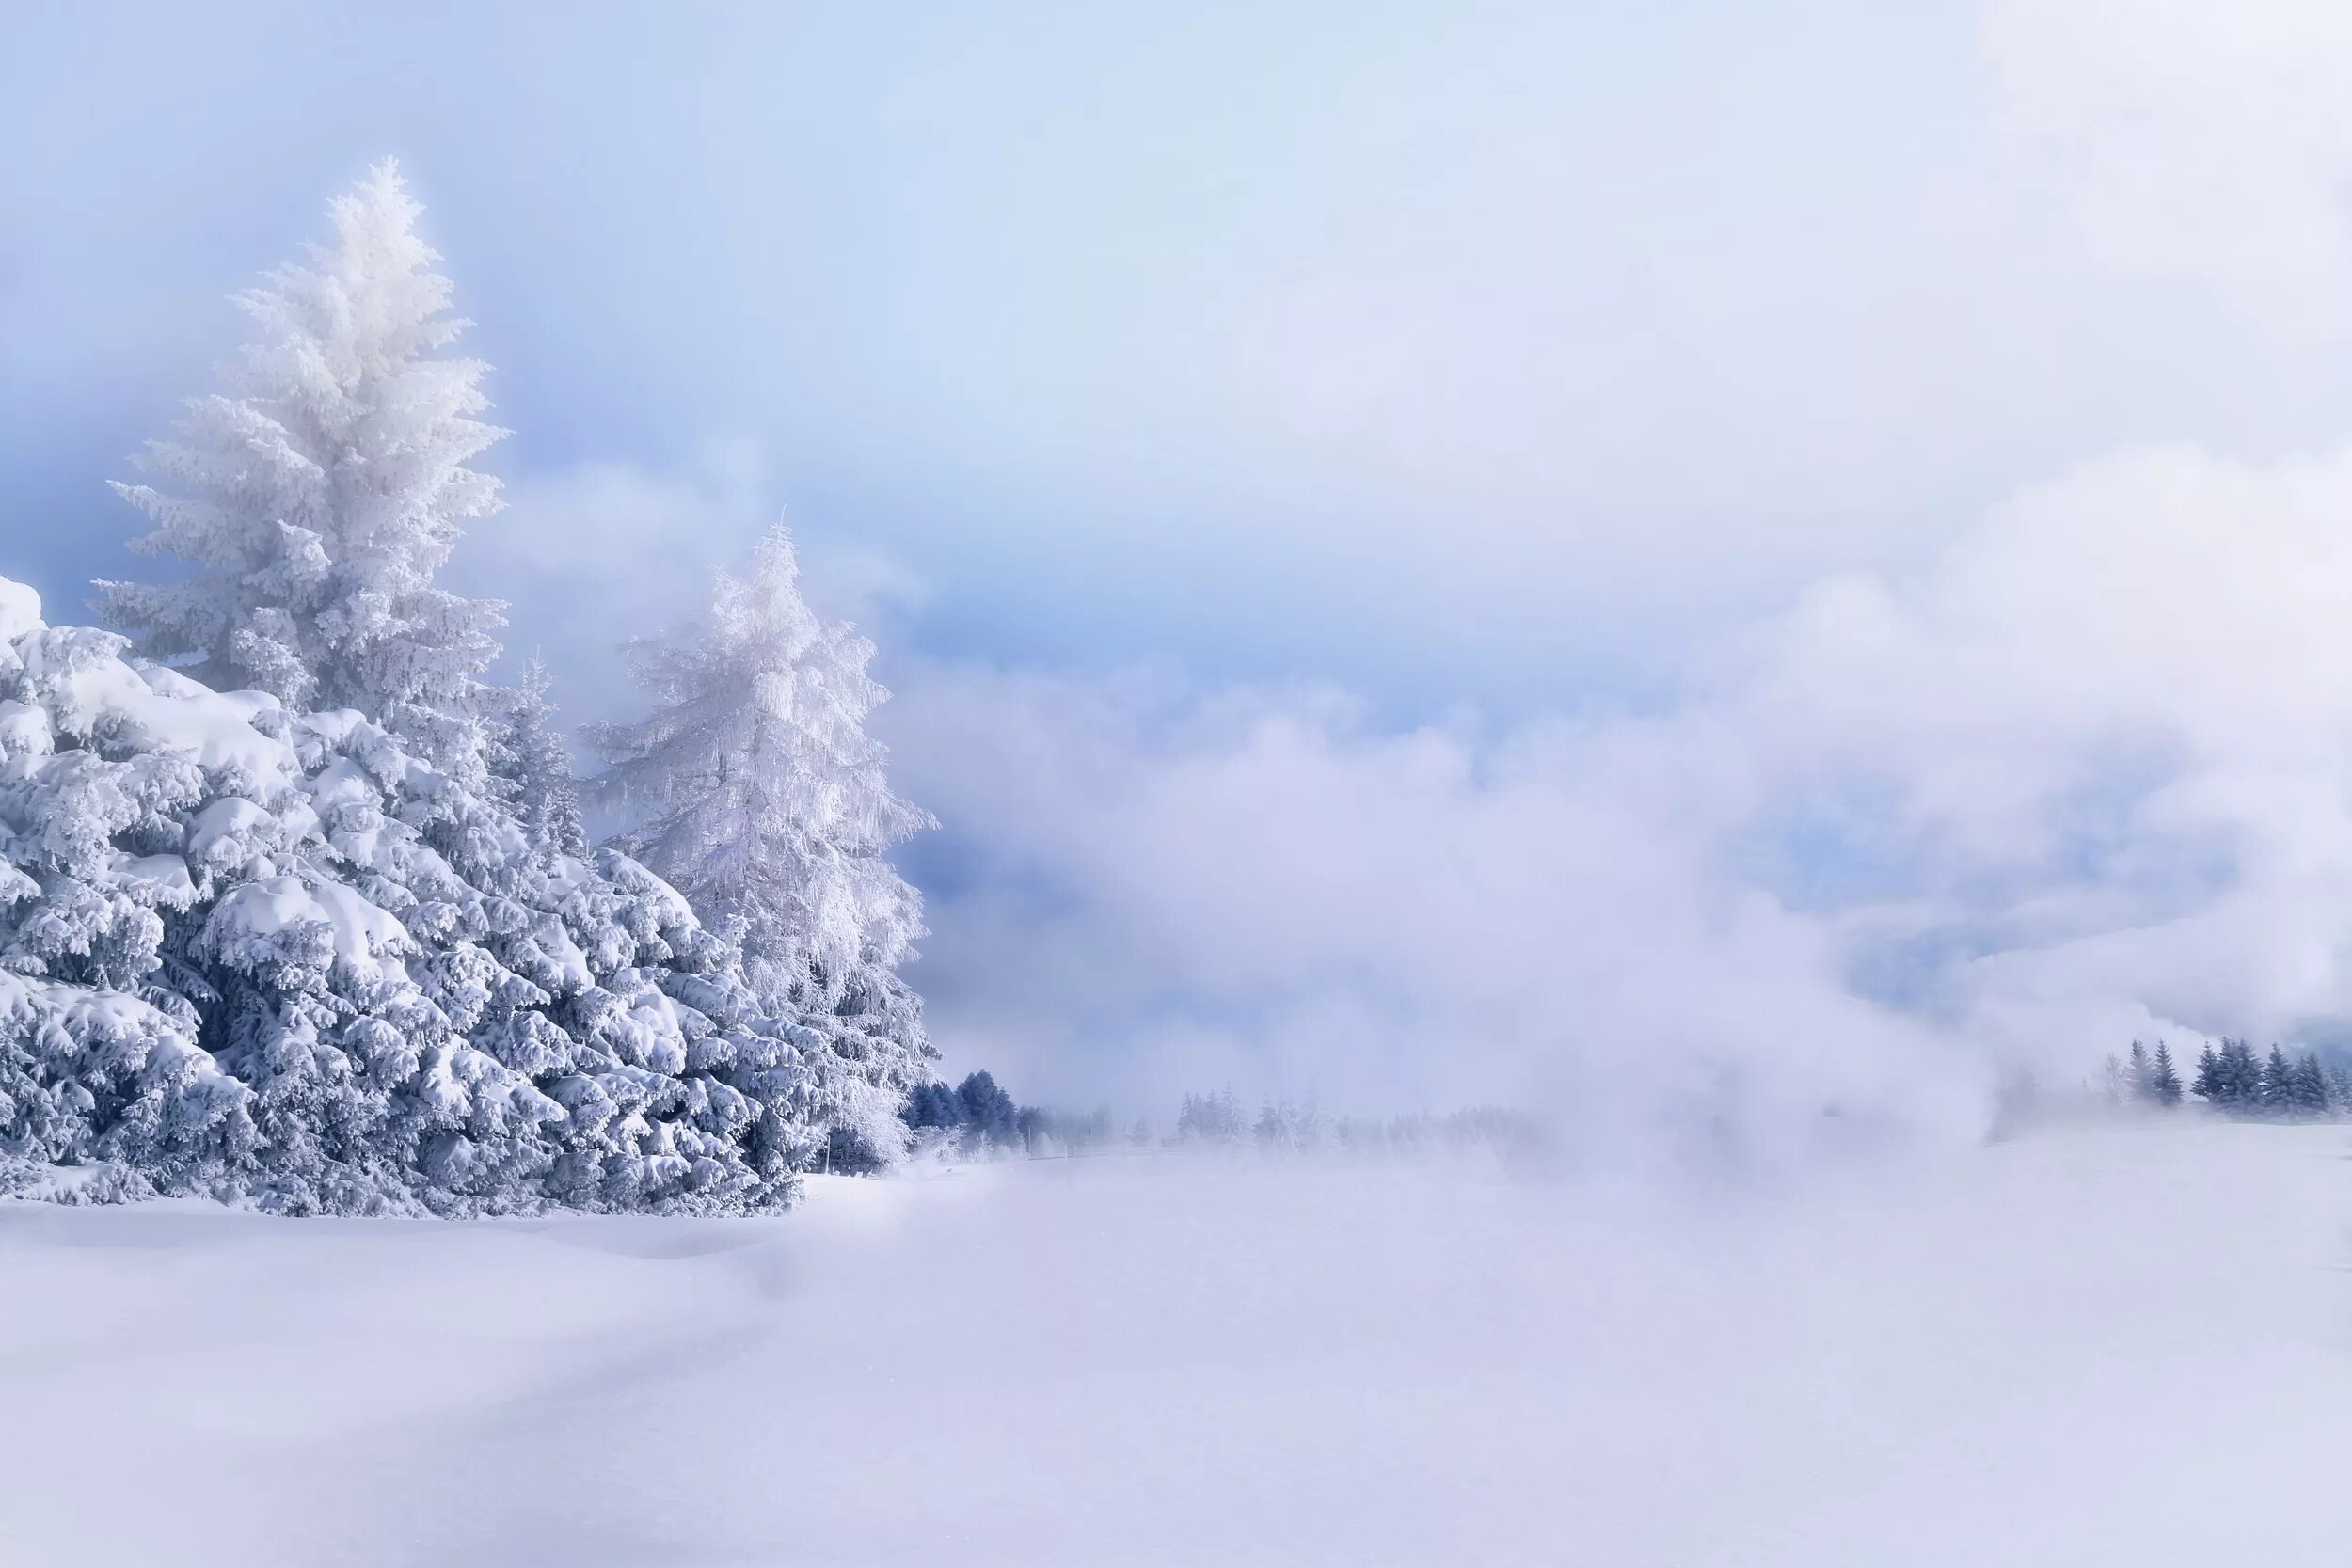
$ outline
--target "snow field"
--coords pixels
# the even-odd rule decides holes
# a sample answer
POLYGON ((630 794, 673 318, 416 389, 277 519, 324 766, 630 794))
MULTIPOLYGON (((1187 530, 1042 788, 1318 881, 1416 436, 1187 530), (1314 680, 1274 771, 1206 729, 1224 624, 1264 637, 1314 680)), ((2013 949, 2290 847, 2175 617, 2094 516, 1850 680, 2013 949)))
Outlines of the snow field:
POLYGON ((1518 1186, 1462 1169, 1373 1169, 1148 1158, 977 1167, 936 1180, 815 1180, 804 1211, 767 1220, 272 1221, 184 1204, 104 1210, 0 1206, 0 1563, 232 1564, 1562 1563, 1730 1565, 2341 1563, 2352 1506, 2336 1479, 2352 1391, 2352 1168, 2341 1129, 2190 1125, 2046 1137, 1912 1164, 1836 1171, 1768 1193, 1518 1186))

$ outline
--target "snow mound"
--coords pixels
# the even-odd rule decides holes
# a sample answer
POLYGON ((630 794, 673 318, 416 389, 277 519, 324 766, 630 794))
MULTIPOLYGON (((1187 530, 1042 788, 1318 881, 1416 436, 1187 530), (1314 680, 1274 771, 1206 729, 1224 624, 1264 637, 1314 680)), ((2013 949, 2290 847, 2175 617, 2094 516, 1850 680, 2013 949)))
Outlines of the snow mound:
POLYGON ((24 583, 0 576, 0 641, 11 642, 28 633, 43 629, 42 606, 38 591, 24 583))

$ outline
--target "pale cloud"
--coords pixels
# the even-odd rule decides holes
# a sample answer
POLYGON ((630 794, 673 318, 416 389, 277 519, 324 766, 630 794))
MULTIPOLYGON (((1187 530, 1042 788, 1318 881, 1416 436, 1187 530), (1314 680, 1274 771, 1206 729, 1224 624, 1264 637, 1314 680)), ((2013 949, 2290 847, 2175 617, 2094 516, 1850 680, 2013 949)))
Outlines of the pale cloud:
POLYGON ((2148 450, 2085 466, 2014 498, 1908 577, 1842 574, 1695 658, 1685 696, 1661 716, 1536 720, 1508 730, 1382 730, 1343 697, 1291 689, 1188 692, 1181 683, 916 665, 887 721, 906 784, 943 816, 956 872, 936 895, 930 970, 945 1039, 976 1042, 1027 1081, 1152 1101, 1220 1078, 1335 1103, 1519 1098, 1620 1129, 1669 1127, 1699 1105, 1760 1139, 1793 1138, 1830 1102, 1944 1132, 1980 1128, 1997 1073, 2014 1064, 2070 1082, 2137 1035, 2192 1043, 2219 1031, 2326 1038, 2352 1003, 2352 451, 2258 467, 2191 450, 2148 450))
POLYGON ((2058 215, 2100 263, 2130 273, 2191 279, 2214 287, 2244 316, 2282 338, 2342 341, 2352 333, 2352 124, 2342 109, 2352 85, 2352 11, 2325 0, 2247 0, 2227 6, 2185 0, 1993 0, 1984 7, 1982 35, 1995 87, 1999 123, 2052 178, 2058 215))
POLYGON ((951 1048, 971 1029, 1016 1073, 1077 1095, 1098 1092, 1151 1102, 1220 1078, 1363 1110, 1487 1099, 1534 1103, 1649 1132, 1679 1106, 1754 1114, 1754 1128, 1804 1136, 1804 1121, 1757 1111, 1836 1101, 1946 1127, 1982 1105, 1985 1073, 1918 1023, 1850 992, 1828 927, 1713 867, 1723 837, 1746 816, 1740 758, 1711 759, 1706 724, 1542 724, 1493 743, 1440 729, 1387 734, 1360 723, 1345 704, 1293 692, 1226 692, 1210 697, 968 669, 933 669, 907 678, 888 721, 905 783, 940 811, 965 879, 935 899, 927 984, 951 1048))
POLYGON ((685 628, 705 608, 714 572, 739 562, 763 531, 780 520, 795 528, 806 595, 826 616, 868 625, 923 605, 929 585, 898 556, 822 528, 802 530, 759 444, 739 437, 705 442, 682 469, 672 473, 623 461, 598 461, 525 477, 508 484, 506 510, 476 528, 453 563, 451 580, 460 590, 515 600, 510 645, 518 654, 536 653, 564 673, 561 692, 572 720, 610 717, 631 705, 620 647, 627 638, 685 628))

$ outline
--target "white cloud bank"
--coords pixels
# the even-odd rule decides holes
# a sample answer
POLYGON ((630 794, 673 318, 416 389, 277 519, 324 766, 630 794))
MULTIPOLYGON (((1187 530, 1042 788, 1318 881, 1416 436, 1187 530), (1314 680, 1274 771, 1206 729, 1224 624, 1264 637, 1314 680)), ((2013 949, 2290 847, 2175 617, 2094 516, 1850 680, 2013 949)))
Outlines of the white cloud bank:
POLYGON ((1466 728, 1384 733, 1332 695, 1271 689, 1187 692, 1177 684, 924 666, 908 677, 888 722, 907 785, 947 821, 951 846, 924 978, 961 1056, 1007 1065, 1032 1092, 1170 1094, 1221 1078, 1343 1103, 1494 1097, 1708 1114, 1737 1105, 1873 1104, 1913 1124, 1969 1126, 2002 1062, 2070 1077, 2137 1034, 2321 1033, 2352 1007, 2352 455, 2341 452, 2264 468, 2175 449, 2093 463, 2017 497, 1909 580, 1857 574, 1820 581, 1785 614, 1714 644, 1695 659, 1686 699, 1661 716, 1545 720, 1496 736, 1466 728))

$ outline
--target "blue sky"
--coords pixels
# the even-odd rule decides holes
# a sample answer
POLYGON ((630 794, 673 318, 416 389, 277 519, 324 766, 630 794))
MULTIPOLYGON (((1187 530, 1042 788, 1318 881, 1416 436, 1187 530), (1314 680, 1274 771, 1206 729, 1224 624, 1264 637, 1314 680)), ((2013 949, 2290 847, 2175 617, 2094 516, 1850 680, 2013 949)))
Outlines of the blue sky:
POLYGON ((1655 671, 1654 642, 1770 598, 1827 562, 1900 556, 2066 456, 2120 439, 2330 432, 2341 402, 2324 372, 2235 340, 2193 293, 2157 301, 2041 248, 1986 136, 1988 87, 1971 9, 1791 1, 1779 7, 1219 7, 1182 20, 1089 6, 643 8, 404 8, 397 17, 297 8, 51 8, 12 21, 0 113, 22 157, 7 170, 5 463, 17 505, 59 530, 39 566, 53 590, 108 565, 127 521, 96 483, 204 377, 239 326, 220 297, 315 230, 323 197, 386 151, 405 157, 496 378, 513 479, 598 460, 676 475, 715 442, 763 453, 762 500, 791 504, 804 531, 891 551, 933 590, 916 636, 937 648, 1034 660, 1176 658, 1215 676, 1313 673, 1428 713, 1460 701, 1549 702, 1594 666, 1620 680, 1655 671))
MULTIPOLYGON (((1732 966, 1755 994, 1701 1018, 1601 1006, 1651 1059, 1698 1071, 1777 1006, 1871 1053, 1913 1049, 1914 1019, 1875 1014, 1886 951, 1979 951, 1988 926, 2072 977, 1986 1001, 1981 963, 1933 976, 1997 1046, 2093 1018, 2302 1023, 2347 999, 2332 961, 2299 978, 2223 970, 2186 1000, 2085 952, 2182 918, 2129 894, 2177 878, 2043 854, 2115 751, 2182 721, 2119 685, 2056 716, 2046 680, 1957 731, 1917 718, 1968 708, 1960 644, 2026 647, 2044 627, 2098 622, 2101 532, 2147 472, 2130 454, 2192 449, 2286 494, 2346 430, 2344 149, 2328 127, 2348 53, 2324 8, 2267 0, 2221 31, 2195 7, 1788 1, 1775 5, 1274 5, 1164 12, 1081 5, 784 7, 40 8, 1 24, 0 230, 0 566, 71 607, 90 577, 123 570, 134 519, 102 486, 237 340, 226 294, 318 232, 324 200, 376 156, 402 157, 492 374, 513 506, 460 552, 454 580, 515 601, 514 644, 549 649, 578 715, 617 704, 608 636, 688 612, 701 575, 788 508, 823 608, 876 630, 909 783, 949 824, 912 863, 935 895, 926 986, 950 1042, 1084 1092, 1160 1097, 1204 1074, 1316 1093, 1375 1077, 1399 1098, 1514 1091, 1594 1070, 1568 1000, 1465 956, 1469 1021, 1395 972, 1436 945, 1513 954, 1522 926, 1572 948, 1621 916, 1560 883, 1609 887, 1660 917, 1624 961, 1583 977, 1588 997, 1652 953, 1668 990, 1732 966), (1531 870, 1589 832, 1598 847, 1658 841, 1667 863, 1531 870), (1284 915, 1244 954, 1211 937, 1220 900, 1262 898, 1284 915), (1327 903, 1385 889, 1398 918, 1341 942, 1327 903), (2073 500, 2030 539, 2000 522, 2053 481, 2073 500), (1188 878, 1232 852, 1281 868, 1263 889, 1188 878), (1820 842, 1792 857, 1750 854, 1762 825, 1795 819, 1820 842), (1915 686, 1862 701, 1888 649, 1909 638, 1915 686), (1318 833, 1339 820, 1365 834, 1451 842, 1449 859, 1318 833), (1820 812, 1817 790, 1896 803, 1863 824, 1820 812), (2039 550, 2056 562, 2039 597, 2000 576, 2039 550), (1768 711, 1820 747, 1791 761, 1758 725, 1768 711), (1962 815, 1940 793, 1959 769, 1989 769, 1962 815), (1862 895, 1816 909, 1824 863, 1862 895), (1871 778, 1817 781, 1820 755, 1871 778), (1788 927, 1743 927, 1754 897, 1788 927)), ((2130 823, 2130 846, 2212 872, 2216 825, 2130 823)), ((2182 549, 2240 521, 2183 514, 2182 549)), ((2152 610, 2189 628, 2210 605, 2152 610)))

